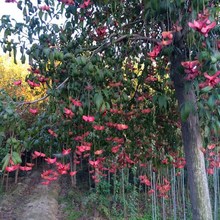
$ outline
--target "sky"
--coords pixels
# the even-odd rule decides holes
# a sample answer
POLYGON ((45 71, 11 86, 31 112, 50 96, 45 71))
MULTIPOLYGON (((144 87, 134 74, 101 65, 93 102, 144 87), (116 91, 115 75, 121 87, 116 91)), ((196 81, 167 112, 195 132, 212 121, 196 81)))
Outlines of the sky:
POLYGON ((0 0, 0 18, 4 15, 11 15, 11 17, 18 21, 22 21, 22 12, 17 8, 17 4, 15 3, 5 3, 5 0, 0 0))

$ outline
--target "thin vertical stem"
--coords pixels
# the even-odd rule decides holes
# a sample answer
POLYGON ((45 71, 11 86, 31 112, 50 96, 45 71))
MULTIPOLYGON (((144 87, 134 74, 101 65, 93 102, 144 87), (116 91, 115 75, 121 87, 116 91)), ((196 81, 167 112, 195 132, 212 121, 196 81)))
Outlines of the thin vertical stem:
POLYGON ((217 220, 218 218, 218 207, 219 209, 218 204, 218 186, 217 188, 218 184, 218 169, 214 168, 213 182, 214 184, 214 220, 217 220))
POLYGON ((123 167, 121 171, 122 185, 122 191, 123 205, 124 218, 126 219, 127 216, 126 205, 125 190, 125 182, 124 173, 124 169, 123 167))
POLYGON ((185 201, 186 203, 185 198, 185 191, 184 176, 184 169, 182 169, 181 174, 181 178, 182 192, 182 199, 183 205, 182 203, 183 213, 183 220, 186 220, 186 214, 185 201))
POLYGON ((157 219, 157 209, 156 194, 156 181, 155 172, 153 172, 153 186, 154 190, 153 197, 154 204, 153 202, 154 210, 154 214, 155 220, 157 219))
POLYGON ((176 220, 177 220, 176 204, 176 192, 175 187, 176 183, 175 172, 175 167, 173 167, 173 180, 171 186, 172 184, 172 193, 173 207, 173 215, 174 215, 173 219, 176 220))

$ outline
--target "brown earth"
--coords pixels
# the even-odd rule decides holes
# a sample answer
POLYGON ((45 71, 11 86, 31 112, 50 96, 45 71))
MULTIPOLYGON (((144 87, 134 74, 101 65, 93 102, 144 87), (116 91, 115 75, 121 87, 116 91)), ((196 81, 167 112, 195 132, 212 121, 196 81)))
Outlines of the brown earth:
POLYGON ((9 178, 9 189, 0 194, 0 220, 102 220, 107 219, 100 216, 96 209, 93 207, 92 211, 89 212, 82 202, 87 195, 84 194, 84 191, 77 188, 72 188, 69 176, 65 175, 61 176, 58 180, 54 181, 49 185, 42 185, 41 182, 43 181, 41 177, 42 168, 39 168, 32 171, 28 174, 23 177, 19 177, 17 185, 14 182, 14 178, 12 177, 9 178), (72 198, 69 201, 68 198, 72 198))
POLYGON ((59 180, 54 181, 51 185, 42 185, 40 182, 42 181, 40 175, 41 172, 39 170, 35 170, 30 174, 24 177, 19 177, 18 184, 10 183, 14 178, 9 178, 9 187, 8 191, 3 194, 0 198, 0 220, 58 220, 65 219, 64 216, 60 216, 58 200, 59 192, 60 194, 60 189, 59 180))

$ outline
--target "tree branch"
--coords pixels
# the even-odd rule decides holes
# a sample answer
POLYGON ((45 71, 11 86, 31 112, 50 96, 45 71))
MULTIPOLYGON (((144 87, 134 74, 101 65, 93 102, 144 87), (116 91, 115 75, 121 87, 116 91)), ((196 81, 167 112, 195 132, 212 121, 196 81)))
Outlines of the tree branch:
POLYGON ((138 40, 142 40, 147 41, 154 43, 158 43, 161 41, 153 38, 142 36, 138 34, 126 34, 128 35, 123 35, 109 42, 106 42, 99 46, 94 50, 93 51, 91 57, 93 56, 99 52, 103 51, 106 48, 116 43, 118 43, 122 41, 127 38, 134 41, 138 40))
MULTIPOLYGON (((26 104, 30 105, 31 104, 37 103, 37 102, 45 100, 45 99, 51 95, 48 94, 43 97, 39 99, 32 101, 28 101, 20 103, 18 103, 18 107, 26 104)), ((67 77, 60 85, 55 88, 55 90, 57 90, 61 88, 62 88, 62 87, 69 79, 69 77, 67 77)))

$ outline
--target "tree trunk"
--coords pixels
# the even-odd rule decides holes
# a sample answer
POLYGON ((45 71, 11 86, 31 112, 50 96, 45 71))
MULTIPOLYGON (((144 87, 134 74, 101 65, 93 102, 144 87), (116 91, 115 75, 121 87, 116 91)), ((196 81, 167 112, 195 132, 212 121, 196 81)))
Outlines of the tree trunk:
POLYGON ((200 148, 202 145, 202 139, 199 126, 199 121, 197 109, 196 97, 194 89, 193 84, 189 82, 189 87, 188 84, 186 90, 186 83, 184 79, 184 75, 180 71, 181 66, 181 62, 184 61, 185 57, 182 53, 178 54, 174 54, 174 55, 171 61, 171 78, 173 79, 176 95, 178 101, 179 109, 187 102, 192 102, 195 111, 191 112, 188 118, 185 122, 181 121, 182 132, 182 136, 186 161, 187 173, 190 191, 190 195, 191 203, 192 208, 193 220, 212 220, 212 212, 209 193, 207 177, 205 167, 205 163, 204 156, 200 148))

